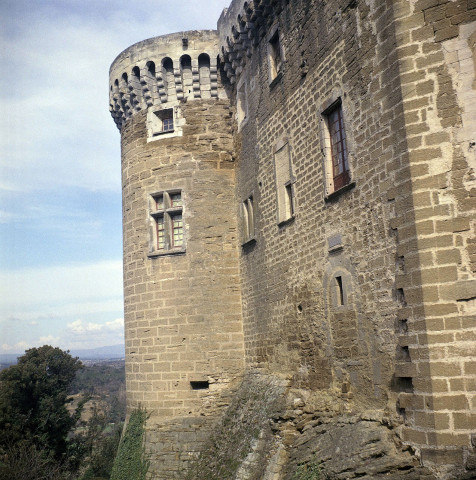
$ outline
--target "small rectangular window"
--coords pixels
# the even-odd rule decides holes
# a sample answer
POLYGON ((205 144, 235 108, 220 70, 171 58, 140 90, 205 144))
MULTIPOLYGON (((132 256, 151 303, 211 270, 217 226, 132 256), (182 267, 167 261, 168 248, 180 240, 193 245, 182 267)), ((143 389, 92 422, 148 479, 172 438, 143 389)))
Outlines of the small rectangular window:
POLYGON ((253 196, 249 196, 242 204, 243 228, 243 243, 246 243, 254 239, 255 235, 254 211, 253 204, 253 196))
POLYGON ((337 306, 343 306, 344 304, 344 293, 342 277, 341 276, 337 276, 336 278, 335 276, 336 284, 336 296, 337 306))
POLYGON ((269 38, 268 43, 268 52, 269 74, 269 80, 271 84, 278 76, 281 73, 283 64, 283 51, 282 46, 280 41, 280 37, 278 28, 276 27, 269 38))
POLYGON ((285 185, 285 211, 287 218, 291 218, 294 214, 293 195, 292 188, 292 184, 289 180, 285 185))
POLYGON ((155 197, 156 206, 156 210, 162 210, 164 207, 164 199, 163 195, 157 195, 159 196, 155 197))
POLYGON ((341 100, 339 99, 323 112, 324 128, 324 141, 325 163, 326 185, 326 193, 330 194, 350 184, 350 173, 345 128, 341 100))
POLYGON ((165 234, 164 221, 164 217, 162 216, 158 216, 157 218, 156 216, 157 234, 157 249, 162 251, 165 247, 165 234))
POLYGON ((209 389, 209 382, 207 381, 190 381, 190 385, 193 391, 194 390, 204 390, 209 389))
POLYGON ((153 135, 159 135, 163 133, 168 133, 174 131, 174 115, 173 108, 163 109, 164 110, 155 111, 153 117, 153 126, 152 124, 153 135))
POLYGON ((173 118, 165 118, 163 121, 163 130, 164 132, 173 130, 173 118))
POLYGON ((171 193, 169 195, 171 206, 172 207, 181 207, 183 206, 181 193, 171 193))
POLYGON ((171 215, 172 223, 172 228, 173 232, 172 237, 172 247, 182 246, 183 242, 183 225, 182 216, 181 214, 177 214, 175 215, 171 215))
POLYGON ((239 130, 242 128, 247 119, 248 111, 247 88, 246 81, 246 77, 243 77, 237 87, 236 106, 236 118, 239 130))
POLYGON ((181 251, 184 244, 184 229, 182 213, 183 213, 183 204, 182 193, 175 191, 170 192, 165 191, 152 195, 152 202, 151 221, 155 224, 154 233, 154 240, 152 243, 151 254, 155 251, 168 251, 180 248, 181 251))
POLYGON ((292 172, 289 145, 286 138, 280 142, 276 147, 274 156, 275 166, 275 171, 277 198, 277 210, 278 224, 286 221, 292 218, 295 212, 294 203, 294 195, 292 179, 292 172))

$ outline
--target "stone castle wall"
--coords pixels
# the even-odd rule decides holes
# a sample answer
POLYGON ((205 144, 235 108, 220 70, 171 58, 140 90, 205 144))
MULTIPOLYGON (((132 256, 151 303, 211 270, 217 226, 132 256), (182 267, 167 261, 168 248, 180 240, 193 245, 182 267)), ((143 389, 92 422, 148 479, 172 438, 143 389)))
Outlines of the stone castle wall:
MULTIPOLYGON (((153 478, 184 478, 186 466, 203 449, 221 414, 247 392, 245 372, 267 376, 287 387, 284 410, 272 420, 280 426, 260 433, 274 447, 268 453, 258 438, 250 443, 250 455, 235 478, 271 478, 293 478, 294 472, 334 447, 321 434, 355 426, 358 438, 382 441, 383 460, 368 466, 375 475, 416 475, 415 457, 443 478, 472 478, 463 469, 475 467, 475 297, 474 187, 476 112, 476 3, 472 0, 332 0, 328 1, 234 0, 218 21, 218 31, 186 32, 143 41, 120 54, 111 68, 110 101, 112 115, 121 131, 123 155, 125 302, 128 407, 145 406, 151 413, 146 447, 153 456, 153 478), (157 252, 157 218, 171 220, 178 210, 155 211, 157 195, 170 196, 181 192, 184 235, 183 245, 157 252), (340 108, 346 138, 348 174, 341 189, 330 173, 329 114, 340 108), (161 131, 165 115, 173 115, 174 131, 161 131)), ((322 457, 328 471, 351 479, 360 467, 322 457)), ((359 458, 358 441, 347 457, 359 458)), ((173 223, 164 232, 170 236, 173 223)))
MULTIPOLYGON (((230 102, 217 98, 225 94, 216 83, 214 97, 202 98, 198 95, 177 100, 177 92, 184 90, 180 68, 164 102, 157 96, 152 105, 138 104, 140 108, 128 115, 127 108, 114 110, 121 121, 124 222, 124 273, 127 401, 129 411, 140 406, 149 412, 147 449, 153 456, 153 469, 160 465, 162 478, 169 478, 179 470, 178 456, 186 458, 200 443, 196 425, 204 432, 227 402, 231 391, 238 386, 244 363, 237 241, 237 221, 234 212, 234 165, 232 153, 230 102), (160 126, 151 126, 151 114, 173 111, 173 130, 161 131, 160 126), (178 245, 172 246, 173 228, 172 218, 178 213, 182 215, 183 236, 178 245), (157 219, 164 219, 165 245, 158 249, 157 219), (157 216, 157 198, 164 204, 163 216, 157 216), (187 448, 183 442, 187 434, 194 439, 187 448), (181 197, 177 207, 171 202, 175 193, 181 197), (156 427, 158 422, 162 427, 159 434, 156 427)), ((138 64, 143 72, 152 58, 158 66, 165 56, 177 62, 185 50, 193 59, 210 49, 210 41, 217 35, 188 32, 188 49, 183 48, 182 35, 160 37, 131 48, 119 57, 113 67, 111 81, 114 89, 114 78, 132 70, 138 64), (179 53, 170 53, 174 46, 179 53)), ((112 99, 112 108, 131 105, 129 86, 123 95, 112 99)), ((161 86, 160 80, 153 82, 147 79, 147 86, 152 92, 151 84, 161 86)), ((203 77, 192 80, 203 88, 203 77)))

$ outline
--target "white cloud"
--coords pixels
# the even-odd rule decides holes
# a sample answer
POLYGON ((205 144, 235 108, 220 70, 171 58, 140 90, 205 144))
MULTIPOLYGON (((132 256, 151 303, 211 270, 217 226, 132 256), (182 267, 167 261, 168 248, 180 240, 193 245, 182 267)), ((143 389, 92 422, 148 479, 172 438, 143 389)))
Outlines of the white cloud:
POLYGON ((0 353, 22 353, 29 348, 38 347, 46 344, 59 347, 66 350, 89 349, 104 346, 120 344, 124 342, 124 323, 123 318, 115 318, 117 319, 101 322, 94 322, 78 319, 68 323, 65 327, 57 329, 54 334, 41 335, 36 332, 44 330, 44 328, 36 329, 25 339, 18 339, 18 335, 25 336, 25 330, 18 329, 14 332, 6 335, 11 340, 0 345, 0 353))
POLYGON ((85 322, 81 320, 77 320, 71 323, 67 324, 67 326, 73 334, 83 335, 86 334, 88 335, 92 333, 108 332, 123 331, 123 326, 124 324, 123 319, 116 319, 102 324, 91 322, 85 322))
POLYGON ((122 318, 117 319, 101 323, 95 322, 87 322, 80 319, 67 324, 67 326, 62 333, 61 339, 59 343, 70 349, 78 349, 93 348, 99 346, 121 344, 124 340, 124 322, 122 318))
POLYGON ((11 345, 5 343, 1 345, 1 352, 4 353, 21 353, 25 350, 32 347, 29 343, 24 341, 21 341, 11 345))

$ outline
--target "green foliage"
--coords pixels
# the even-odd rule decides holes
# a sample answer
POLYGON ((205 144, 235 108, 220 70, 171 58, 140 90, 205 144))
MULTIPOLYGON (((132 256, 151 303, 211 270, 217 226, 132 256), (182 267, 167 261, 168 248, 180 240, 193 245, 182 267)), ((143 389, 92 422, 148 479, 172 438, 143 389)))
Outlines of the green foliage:
POLYGON ((120 440, 121 436, 121 427, 119 424, 111 433, 111 435, 103 435, 99 438, 88 462, 89 466, 81 478, 81 480, 109 480, 120 440))
POLYGON ((67 436, 77 420, 77 415, 70 415, 66 408, 69 387, 74 379, 77 372, 82 366, 80 361, 60 349, 45 345, 44 347, 28 349, 23 356, 19 358, 18 364, 0 372, 0 451, 19 444, 36 445, 40 451, 45 452, 47 456, 53 455, 56 459, 60 459, 67 451, 67 436))
POLYGON ((145 480, 147 472, 149 468, 149 461, 145 457, 143 439, 145 431, 145 425, 147 418, 146 410, 138 409, 132 412, 124 434, 120 442, 119 447, 112 471, 110 480, 145 480))
POLYGON ((11 447, 7 447, 0 455, 0 480, 72 480, 71 475, 64 466, 60 465, 47 451, 39 449, 33 445, 25 442, 21 442, 11 447))

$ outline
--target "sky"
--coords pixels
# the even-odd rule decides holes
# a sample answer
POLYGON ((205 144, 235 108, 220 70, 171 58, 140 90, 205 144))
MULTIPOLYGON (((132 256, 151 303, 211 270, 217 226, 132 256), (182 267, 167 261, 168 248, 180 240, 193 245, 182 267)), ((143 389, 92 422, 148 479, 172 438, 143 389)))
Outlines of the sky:
POLYGON ((120 158, 120 135, 109 113, 108 96, 108 73, 110 64, 119 53, 134 43, 151 37, 179 31, 214 28, 221 12, 229 4, 229 0, 113 0, 0 0, 0 135, 0 353, 22 353, 29 348, 49 344, 65 349, 93 348, 123 343, 122 248, 120 158))

